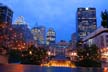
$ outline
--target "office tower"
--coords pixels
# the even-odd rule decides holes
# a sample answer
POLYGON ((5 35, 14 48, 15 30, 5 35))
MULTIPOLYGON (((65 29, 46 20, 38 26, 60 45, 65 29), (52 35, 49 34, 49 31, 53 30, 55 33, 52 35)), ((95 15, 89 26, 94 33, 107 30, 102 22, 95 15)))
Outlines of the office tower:
POLYGON ((12 23, 13 11, 8 7, 0 3, 0 63, 3 64, 7 64, 8 62, 8 58, 9 54, 8 56, 9 51, 8 53, 9 47, 9 45, 8 47, 10 40, 11 42, 11 38, 9 38, 13 36, 9 34, 11 33, 11 31, 11 27, 10 27, 12 23))
POLYGON ((96 9, 94 8, 78 8, 77 10, 77 14, 76 25, 77 29, 76 27, 77 37, 78 42, 80 40, 81 40, 90 33, 94 31, 95 30, 96 30, 97 26, 96 22, 97 24, 96 19, 96 9))
POLYGON ((18 18, 15 23, 15 24, 12 25, 13 28, 15 32, 14 36, 16 36, 16 37, 15 41, 18 42, 19 42, 20 46, 23 45, 28 45, 29 46, 34 40, 33 41, 33 36, 30 29, 29 28, 26 22, 25 22, 23 17, 21 16, 19 17, 18 18))
POLYGON ((8 7, 0 3, 0 26, 2 22, 3 25, 5 23, 12 24, 13 11, 8 7))
POLYGON ((75 33, 73 33, 71 39, 72 37, 72 49, 76 49, 77 41, 77 34, 75 33))
POLYGON ((4 5, 0 3, 0 46, 3 46, 8 47, 9 43, 12 39, 10 38, 12 37, 11 32, 12 29, 11 26, 13 14, 13 12, 9 7, 4 5))
POLYGON ((39 45, 45 44, 45 27, 43 26, 36 26, 38 27, 33 27, 32 29, 32 33, 36 44, 37 43, 39 45))
POLYGON ((47 45, 55 44, 56 40, 56 33, 53 28, 49 28, 48 32, 47 30, 46 42, 47 45))

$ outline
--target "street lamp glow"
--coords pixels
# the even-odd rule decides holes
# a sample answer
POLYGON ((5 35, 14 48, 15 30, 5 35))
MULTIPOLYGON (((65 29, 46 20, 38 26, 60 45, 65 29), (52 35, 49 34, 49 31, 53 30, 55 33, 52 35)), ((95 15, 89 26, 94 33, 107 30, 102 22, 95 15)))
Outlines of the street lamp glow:
POLYGON ((77 56, 77 53, 75 52, 72 54, 75 56, 77 56))
POLYGON ((48 53, 49 57, 51 54, 51 52, 49 50, 48 53))
POLYGON ((73 53, 71 53, 71 56, 73 56, 73 53))
POLYGON ((29 51, 29 54, 32 55, 32 51, 29 51))
POLYGON ((72 56, 77 56, 77 53, 76 52, 72 52, 71 55, 72 56))

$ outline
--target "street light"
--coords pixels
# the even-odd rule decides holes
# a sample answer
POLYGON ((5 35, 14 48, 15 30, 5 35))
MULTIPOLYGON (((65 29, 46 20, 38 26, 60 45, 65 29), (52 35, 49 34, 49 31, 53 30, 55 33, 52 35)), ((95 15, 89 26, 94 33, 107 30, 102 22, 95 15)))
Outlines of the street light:
POLYGON ((29 54, 32 55, 32 51, 29 51, 29 54))
POLYGON ((50 57, 51 53, 50 51, 46 52, 48 53, 48 57, 49 55, 50 57))

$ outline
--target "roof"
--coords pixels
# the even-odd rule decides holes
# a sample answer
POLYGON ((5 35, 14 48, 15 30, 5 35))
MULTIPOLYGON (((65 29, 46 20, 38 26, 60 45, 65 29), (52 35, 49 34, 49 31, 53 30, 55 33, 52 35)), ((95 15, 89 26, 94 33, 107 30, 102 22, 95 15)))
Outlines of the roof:
POLYGON ((87 41, 87 40, 92 38, 96 36, 104 31, 108 31, 108 28, 105 28, 101 26, 102 27, 100 27, 93 32, 89 34, 87 34, 89 35, 85 37, 82 41, 87 41))

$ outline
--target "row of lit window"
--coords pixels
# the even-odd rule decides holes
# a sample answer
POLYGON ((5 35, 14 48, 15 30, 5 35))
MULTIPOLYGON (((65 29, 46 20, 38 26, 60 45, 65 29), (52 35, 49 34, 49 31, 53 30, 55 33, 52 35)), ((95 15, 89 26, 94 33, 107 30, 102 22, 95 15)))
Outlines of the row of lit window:
POLYGON ((47 40, 49 40, 54 41, 55 39, 56 38, 48 37, 47 40))
POLYGON ((47 36, 55 36, 55 32, 49 32, 48 31, 47 36))

